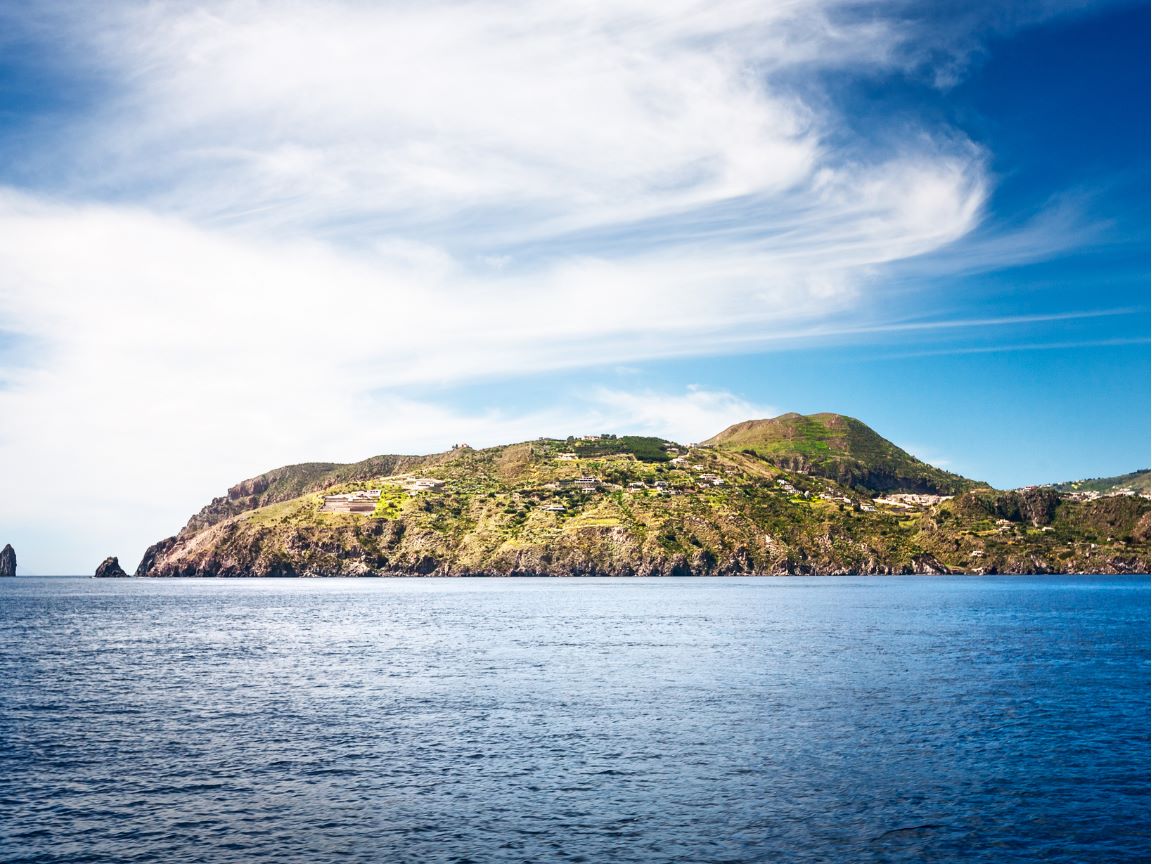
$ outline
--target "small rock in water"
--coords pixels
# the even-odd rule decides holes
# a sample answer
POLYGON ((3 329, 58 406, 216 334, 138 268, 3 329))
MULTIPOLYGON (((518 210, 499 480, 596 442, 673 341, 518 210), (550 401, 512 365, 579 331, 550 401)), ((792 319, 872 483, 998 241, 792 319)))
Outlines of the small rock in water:
POLYGON ((0 552, 0 577, 14 577, 16 573, 17 562, 15 553, 13 548, 10 544, 6 544, 0 552))
POLYGON ((96 570, 94 574, 96 578, 127 578, 128 574, 119 565, 118 558, 114 556, 110 556, 103 561, 96 570))

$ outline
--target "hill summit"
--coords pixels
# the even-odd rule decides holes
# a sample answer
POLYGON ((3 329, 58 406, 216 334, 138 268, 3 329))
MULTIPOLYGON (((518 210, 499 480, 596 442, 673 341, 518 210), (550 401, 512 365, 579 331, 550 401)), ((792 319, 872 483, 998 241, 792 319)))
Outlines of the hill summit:
POLYGON ((855 418, 833 413, 804 414, 788 413, 775 418, 745 421, 729 427, 703 444, 727 451, 736 451, 754 456, 785 470, 828 478, 843 486, 871 494, 906 493, 953 495, 985 485, 948 472, 917 459, 855 418))

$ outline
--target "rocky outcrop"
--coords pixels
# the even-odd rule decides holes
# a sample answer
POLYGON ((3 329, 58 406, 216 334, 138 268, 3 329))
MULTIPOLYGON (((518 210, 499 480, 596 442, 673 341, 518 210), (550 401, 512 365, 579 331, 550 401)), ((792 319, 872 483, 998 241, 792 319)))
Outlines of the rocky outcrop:
POLYGON ((951 569, 940 563, 932 554, 923 554, 913 555, 910 564, 912 574, 925 575, 947 575, 951 573, 951 569))
POLYGON ((124 571, 118 562, 118 558, 114 556, 110 556, 99 565, 94 574, 95 578, 127 578, 129 574, 124 571))
POLYGON ((144 554, 135 573, 137 577, 160 575, 157 571, 157 563, 164 555, 178 543, 178 538, 174 536, 159 541, 148 548, 144 554))
POLYGON ((11 545, 7 544, 0 552, 0 577, 14 577, 16 573, 17 564, 15 552, 11 545))
POLYGON ((956 498, 953 509, 967 516, 977 518, 981 516, 1039 527, 1052 525, 1061 502, 1061 495, 1053 489, 1046 487, 1002 492, 981 491, 969 492, 956 498))

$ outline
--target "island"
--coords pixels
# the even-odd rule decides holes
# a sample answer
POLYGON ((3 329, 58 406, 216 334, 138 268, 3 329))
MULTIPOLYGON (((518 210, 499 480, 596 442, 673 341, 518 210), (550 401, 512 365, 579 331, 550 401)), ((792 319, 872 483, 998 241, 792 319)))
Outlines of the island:
POLYGON ((384 455, 353 464, 309 463, 278 468, 237 484, 194 515, 180 532, 149 547, 135 574, 140 577, 503 576, 728 576, 804 574, 880 574, 1149 573, 1149 472, 1091 482, 1001 490, 924 463, 856 419, 837 414, 789 415, 739 423, 703 442, 687 445, 652 437, 602 434, 549 438, 481 449, 459 445, 446 452, 424 456, 384 455))

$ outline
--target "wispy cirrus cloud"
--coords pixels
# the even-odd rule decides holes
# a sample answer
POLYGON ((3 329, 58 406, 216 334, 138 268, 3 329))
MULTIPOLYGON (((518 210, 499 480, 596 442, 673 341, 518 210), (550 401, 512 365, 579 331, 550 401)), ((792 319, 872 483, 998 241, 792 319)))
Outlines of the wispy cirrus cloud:
POLYGON ((869 216, 871 196, 922 188, 918 204, 944 209, 916 214, 947 218, 980 181, 979 154, 947 130, 926 130, 900 154, 877 153, 865 164, 841 164, 824 139, 836 122, 786 83, 787 75, 837 67, 882 67, 894 63, 895 47, 910 36, 883 19, 849 21, 835 0, 777 3, 553 3, 315 3, 317 2, 110 3, 78 28, 71 4, 49 3, 46 14, 77 49, 71 61, 106 84, 88 114, 67 121, 85 137, 47 140, 43 156, 64 172, 71 194, 132 199, 201 224, 322 231, 325 237, 344 241, 412 231, 451 243, 464 224, 491 243, 509 242, 696 211, 705 205, 753 199, 783 222, 799 209, 813 218, 869 216))

